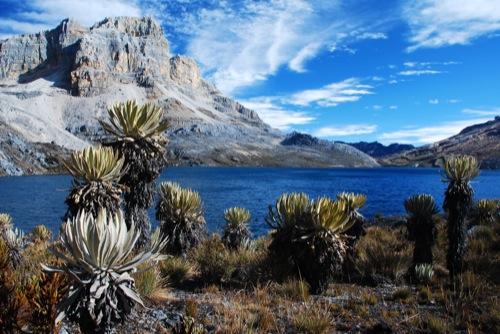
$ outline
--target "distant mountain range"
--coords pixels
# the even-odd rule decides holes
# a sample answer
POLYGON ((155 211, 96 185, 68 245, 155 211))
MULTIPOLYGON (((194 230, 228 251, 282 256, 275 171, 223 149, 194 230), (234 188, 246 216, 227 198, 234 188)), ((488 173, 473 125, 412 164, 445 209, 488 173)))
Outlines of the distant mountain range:
POLYGON ((411 150, 415 148, 414 145, 393 143, 389 145, 384 145, 378 142, 365 142, 361 142, 353 143, 347 143, 350 145, 371 156, 375 158, 380 158, 386 156, 395 154, 411 150))
POLYGON ((462 130, 460 133, 449 138, 435 143, 399 153, 380 158, 379 162, 384 165, 397 166, 438 166, 444 157, 454 154, 469 154, 475 156, 481 163, 481 168, 489 168, 496 169, 500 168, 500 118, 498 115, 495 119, 481 124, 470 126, 462 130))

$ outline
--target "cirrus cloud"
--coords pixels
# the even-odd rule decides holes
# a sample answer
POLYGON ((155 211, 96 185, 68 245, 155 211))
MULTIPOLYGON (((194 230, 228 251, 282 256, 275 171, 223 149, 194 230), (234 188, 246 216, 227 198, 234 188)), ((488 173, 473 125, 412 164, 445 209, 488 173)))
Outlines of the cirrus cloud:
POLYGON ((467 44, 475 38, 493 33, 500 30, 500 0, 422 0, 418 1, 408 0, 403 8, 403 16, 409 24, 411 32, 409 39, 411 46, 406 49, 410 52, 420 48, 433 48, 458 44, 467 44))
POLYGON ((2 17, 0 14, 0 30, 5 37, 16 34, 29 33, 34 33, 53 28, 66 18, 73 18, 83 25, 88 26, 100 21, 106 17, 113 16, 140 16, 144 14, 137 2, 133 1, 119 0, 107 0, 105 1, 97 0, 33 0, 20 7, 23 9, 16 12, 9 17, 2 17))
POLYGON ((329 107, 336 106, 341 103, 352 102, 358 101, 362 96, 366 95, 373 94, 372 87, 371 85, 364 84, 357 78, 350 78, 339 82, 331 83, 320 88, 304 90, 293 94, 289 97, 284 99, 286 103, 302 106, 306 106, 314 104, 324 107, 329 107))
POLYGON ((322 127, 313 132, 314 135, 318 137, 328 137, 349 136, 353 136, 357 135, 370 134, 376 131, 378 125, 366 124, 349 124, 351 125, 337 126, 330 126, 322 127))

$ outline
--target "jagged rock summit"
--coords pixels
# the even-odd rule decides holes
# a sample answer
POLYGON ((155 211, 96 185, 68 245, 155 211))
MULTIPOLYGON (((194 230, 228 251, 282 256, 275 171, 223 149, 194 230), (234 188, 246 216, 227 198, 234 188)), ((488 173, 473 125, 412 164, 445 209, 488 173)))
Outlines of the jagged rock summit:
POLYGON ((57 166, 62 154, 68 150, 81 148, 95 141, 104 134, 97 120, 105 117, 106 108, 115 102, 136 99, 139 103, 154 102, 163 107, 171 124, 169 151, 171 164, 236 165, 353 166, 377 166, 376 162, 364 154, 342 155, 342 160, 335 154, 310 148, 306 150, 296 145, 281 145, 285 135, 262 122, 257 113, 220 93, 214 86, 203 79, 195 61, 185 56, 171 55, 161 27, 151 18, 116 17, 105 19, 88 28, 66 18, 54 29, 35 34, 16 36, 0 42, 0 174, 21 174, 42 173, 57 166))

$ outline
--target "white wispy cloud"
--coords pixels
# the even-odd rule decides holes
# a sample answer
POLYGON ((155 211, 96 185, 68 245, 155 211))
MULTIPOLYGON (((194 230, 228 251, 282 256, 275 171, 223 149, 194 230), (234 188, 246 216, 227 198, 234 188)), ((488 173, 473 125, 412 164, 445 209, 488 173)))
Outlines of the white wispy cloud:
POLYGON ((413 76, 430 75, 439 74, 444 72, 437 70, 426 69, 422 69, 424 70, 406 70, 398 72, 399 75, 406 76, 413 76))
POLYGON ((398 108, 398 106, 396 105, 393 105, 389 106, 389 109, 393 110, 397 110, 398 108))
POLYGON ((236 95, 244 88, 257 84, 275 74, 284 67, 299 73, 307 71, 307 62, 313 59, 322 51, 328 50, 329 46, 334 45, 339 48, 362 39, 380 39, 385 37, 384 32, 377 28, 383 20, 368 20, 363 15, 350 12, 346 5, 338 1, 275 0, 261 1, 244 0, 235 2, 221 1, 209 1, 209 6, 190 6, 190 2, 177 0, 168 3, 177 8, 176 15, 164 14, 162 18, 168 28, 176 34, 183 34, 186 53, 196 59, 200 64, 205 75, 225 94, 236 95))
POLYGON ((496 108, 491 108, 471 109, 467 108, 463 110, 462 109, 462 113, 480 116, 500 116, 500 107, 496 108))
POLYGON ((378 125, 364 124, 349 124, 351 125, 339 126, 332 126, 322 127, 314 131, 313 134, 318 137, 327 137, 346 136, 350 136, 366 134, 370 134, 376 131, 378 125))
POLYGON ((415 128, 411 128, 390 132, 383 133, 379 136, 378 140, 386 144, 394 142, 420 144, 428 144, 442 140, 459 133, 463 129, 468 126, 488 121, 488 118, 480 118, 476 119, 472 119, 459 121, 448 122, 433 126, 428 126, 415 128))
POLYGON ((357 36, 357 39, 360 40, 370 39, 371 40, 386 39, 388 38, 387 34, 380 32, 363 32, 357 36))
POLYGON ((446 66, 462 64, 460 62, 456 61, 440 61, 442 62, 436 61, 429 61, 421 62, 423 61, 418 62, 414 61, 408 61, 403 63, 403 66, 411 68, 426 68, 437 65, 441 65, 446 66))
POLYGON ((17 14, 12 18, 4 18, 0 20, 0 31, 8 30, 11 34, 30 33, 34 33, 53 28, 64 18, 73 18, 85 26, 89 26, 99 21, 108 16, 140 16, 144 13, 135 1, 119 0, 108 0, 104 1, 100 0, 33 0, 25 3, 24 10, 17 14))
POLYGON ((280 105, 271 97, 259 97, 246 100, 240 101, 244 106, 257 112, 263 121, 275 128, 282 130, 289 130, 292 126, 308 124, 316 119, 312 116, 305 112, 289 110, 280 105))
POLYGON ((364 84, 357 78, 350 78, 343 81, 329 84, 317 89, 309 89, 295 93, 290 96, 283 99, 285 103, 302 106, 307 106, 314 104, 324 107, 329 107, 336 106, 341 103, 352 102, 358 101, 363 95, 373 94, 372 86, 364 84))
POLYGON ((321 47, 321 43, 313 42, 308 44, 302 48, 288 64, 290 69, 296 72, 302 73, 306 71, 305 67, 305 62, 314 57, 318 51, 321 47))
MULTIPOLYGON (((363 95, 372 94, 372 86, 364 84, 357 78, 350 78, 340 82, 332 83, 319 88, 303 90, 285 95, 273 96, 261 96, 240 100, 240 102, 248 108, 255 110, 264 121, 276 128, 283 130, 287 130, 296 125, 305 125, 317 119, 312 115, 309 111, 295 110, 299 108, 309 107, 315 105, 321 107, 333 107, 340 104, 358 101, 363 95)), ((383 106, 373 106, 374 110, 379 110, 383 106)))
POLYGON ((457 44, 466 44, 478 37, 495 33, 496 31, 500 30, 500 0, 424 0, 418 1, 408 0, 403 7, 403 16, 410 26, 411 34, 409 40, 411 44, 407 51, 413 51, 419 48, 432 48, 457 44))
POLYGON ((435 98, 436 99, 430 99, 429 102, 428 100, 429 104, 439 104, 439 99, 435 98))

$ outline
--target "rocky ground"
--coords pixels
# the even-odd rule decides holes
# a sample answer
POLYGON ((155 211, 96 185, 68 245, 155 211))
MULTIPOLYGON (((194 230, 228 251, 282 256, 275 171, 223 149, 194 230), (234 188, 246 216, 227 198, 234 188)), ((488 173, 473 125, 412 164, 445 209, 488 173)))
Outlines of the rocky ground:
MULTIPOLYGON (((318 333, 390 333, 411 332, 414 326, 419 326, 426 321, 425 315, 443 313, 442 305, 436 302, 439 296, 426 300, 415 300, 413 296, 418 294, 418 289, 414 287, 405 287, 388 284, 377 287, 361 287, 349 284, 333 284, 328 292, 321 296, 308 296, 302 299, 300 296, 290 297, 274 294, 272 287, 257 287, 252 291, 236 290, 222 291, 215 286, 195 293, 178 290, 172 290, 167 300, 160 303, 149 302, 146 308, 137 308, 127 322, 116 329, 116 333, 168 333, 189 314, 208 333, 242 333, 250 331, 257 333, 299 333, 302 325, 297 319, 308 318, 318 326, 318 333)), ((307 333, 316 333, 315 331, 303 330, 307 333)))

